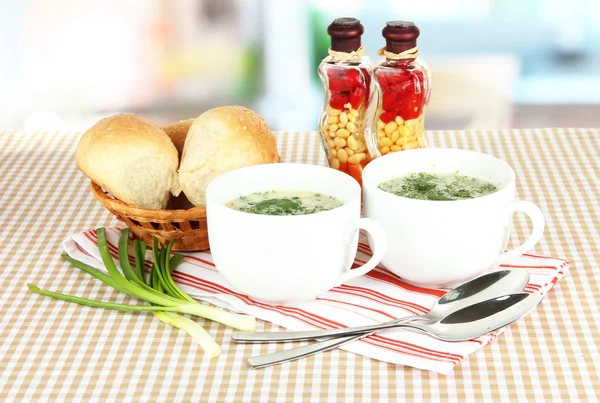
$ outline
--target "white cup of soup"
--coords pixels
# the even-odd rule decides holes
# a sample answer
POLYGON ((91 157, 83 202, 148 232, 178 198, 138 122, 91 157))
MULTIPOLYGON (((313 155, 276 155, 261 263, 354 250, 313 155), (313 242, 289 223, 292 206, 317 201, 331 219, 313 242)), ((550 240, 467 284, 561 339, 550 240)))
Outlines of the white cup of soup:
POLYGON ((206 193, 207 222, 212 256, 217 270, 237 290, 257 300, 273 304, 292 305, 314 299, 318 295, 344 282, 367 273, 379 263, 386 249, 386 239, 382 227, 373 220, 361 217, 361 187, 350 175, 327 167, 294 163, 279 163, 245 167, 220 175, 209 184, 206 193), (370 233, 374 253, 372 258, 362 266, 351 270, 357 250, 360 228, 370 233))
MULTIPOLYGON (((428 148, 398 152, 383 156, 369 163, 363 172, 364 216, 378 221, 384 227, 389 246, 382 260, 384 266, 407 282, 424 287, 451 288, 476 276, 488 269, 519 256, 534 247, 543 234, 545 221, 541 210, 529 201, 516 201, 515 173, 512 168, 501 160, 490 155, 461 149, 439 149, 428 148), (526 241, 515 249, 505 252, 511 232, 513 214, 520 211, 528 215, 532 223, 532 232, 526 241)), ((369 243, 377 241, 369 237, 369 243)))

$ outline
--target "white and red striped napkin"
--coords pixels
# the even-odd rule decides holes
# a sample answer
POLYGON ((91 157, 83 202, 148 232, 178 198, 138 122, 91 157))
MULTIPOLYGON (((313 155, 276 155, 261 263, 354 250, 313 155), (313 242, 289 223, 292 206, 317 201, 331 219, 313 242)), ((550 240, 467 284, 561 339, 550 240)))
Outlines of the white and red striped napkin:
MULTIPOLYGON (((427 313, 431 307, 447 290, 426 289, 410 285, 382 267, 378 267, 366 275, 350 281, 323 294, 315 301, 293 307, 273 306, 259 302, 235 290, 218 272, 213 263, 210 252, 186 253, 182 262, 173 273, 173 277, 183 290, 196 299, 206 301, 215 305, 251 315, 295 331, 369 325, 410 315, 427 313)), ((470 341, 454 343, 441 341, 423 334, 401 329, 387 330, 341 347, 345 350, 390 363, 406 365, 447 375, 466 356, 483 347, 499 335, 504 329, 470 341)), ((562 258, 532 254, 525 254, 502 267, 526 268, 531 274, 531 280, 524 291, 545 293, 553 287, 569 268, 569 262, 562 258)), ((95 231, 91 230, 70 236, 63 243, 64 250, 72 257, 105 271, 97 248, 95 231)), ((363 238, 359 244, 355 265, 359 266, 369 258, 372 253, 363 238)), ((107 228, 107 236, 111 250, 116 259, 119 228, 107 228)), ((151 253, 147 252, 146 268, 151 267, 151 253)))

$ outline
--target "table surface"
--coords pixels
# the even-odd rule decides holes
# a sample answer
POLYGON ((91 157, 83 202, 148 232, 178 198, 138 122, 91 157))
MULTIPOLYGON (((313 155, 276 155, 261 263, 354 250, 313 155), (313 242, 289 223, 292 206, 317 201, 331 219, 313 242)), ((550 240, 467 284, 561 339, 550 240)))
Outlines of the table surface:
MULTIPOLYGON (((131 314, 84 307, 42 297, 27 291, 26 284, 96 299, 127 302, 131 300, 61 261, 61 242, 69 233, 118 223, 89 193, 87 179, 75 168, 74 154, 78 133, 42 133, 0 132, 0 314, 0 400, 41 400, 228 401, 248 402, 269 401, 391 401, 403 399, 552 400, 600 400, 600 308, 592 293, 600 291, 600 166, 600 131, 589 129, 543 129, 537 130, 469 132, 427 132, 429 146, 465 148, 490 153, 507 161, 517 172, 519 197, 537 203, 546 215, 547 229, 535 252, 568 258, 573 267, 548 295, 536 311, 508 328, 497 340, 470 356, 446 376, 381 362, 338 350, 283 365, 259 370, 248 369, 244 357, 278 350, 283 346, 230 344, 231 329, 206 320, 203 325, 223 348, 221 356, 209 361, 186 334, 161 323, 148 314, 131 314)), ((285 160, 322 164, 323 156, 316 133, 276 133, 285 160)), ((529 231, 529 223, 518 215, 513 243, 529 231)), ((257 330, 280 329, 270 324, 260 322, 257 330)))

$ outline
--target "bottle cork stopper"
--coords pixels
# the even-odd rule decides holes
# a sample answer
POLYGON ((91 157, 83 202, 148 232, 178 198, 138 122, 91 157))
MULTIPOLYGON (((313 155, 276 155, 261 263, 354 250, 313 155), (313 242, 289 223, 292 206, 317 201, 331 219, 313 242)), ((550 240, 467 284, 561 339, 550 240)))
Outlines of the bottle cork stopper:
POLYGON ((340 52, 350 52, 358 50, 361 46, 361 37, 364 32, 364 27, 357 18, 337 18, 328 26, 327 31, 331 38, 331 49, 340 52))
POLYGON ((411 49, 417 46, 417 39, 420 34, 420 30, 413 22, 405 21, 391 21, 386 24, 381 33, 386 40, 386 51, 394 53, 401 53, 409 49, 411 49))

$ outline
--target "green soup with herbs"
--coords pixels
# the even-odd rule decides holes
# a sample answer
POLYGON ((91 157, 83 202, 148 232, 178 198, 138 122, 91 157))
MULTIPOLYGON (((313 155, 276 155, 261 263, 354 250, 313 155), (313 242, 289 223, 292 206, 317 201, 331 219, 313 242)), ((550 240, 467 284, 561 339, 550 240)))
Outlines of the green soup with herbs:
POLYGON ((434 174, 419 172, 396 178, 380 183, 379 188, 385 191, 396 195, 414 199, 446 201, 472 199, 493 193, 498 190, 497 186, 489 182, 473 177, 459 175, 458 172, 446 174, 434 174))
POLYGON ((254 214, 269 215, 302 215, 331 210, 344 204, 334 197, 318 193, 307 191, 273 191, 258 192, 237 198, 228 202, 225 206, 241 211, 254 214))

